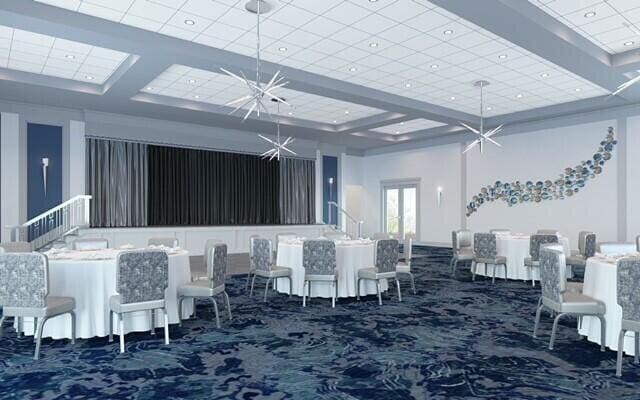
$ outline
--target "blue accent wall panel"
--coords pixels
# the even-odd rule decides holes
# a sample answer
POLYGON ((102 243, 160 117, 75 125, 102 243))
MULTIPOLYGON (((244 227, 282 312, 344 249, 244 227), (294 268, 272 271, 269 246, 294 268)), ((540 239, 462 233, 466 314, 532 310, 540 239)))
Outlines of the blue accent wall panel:
MULTIPOLYGON (((322 169, 323 167, 323 220, 325 223, 329 223, 329 209, 328 202, 333 201, 339 204, 338 181, 337 177, 338 169, 338 159, 334 156, 323 156, 322 169), (333 178, 333 184, 329 185, 330 178, 333 178)), ((332 207, 331 216, 331 224, 337 224, 337 210, 332 207)))
POLYGON ((27 204, 28 218, 30 219, 62 203, 62 182, 63 176, 62 164, 63 160, 62 153, 62 127, 37 124, 27 124, 27 131, 27 204), (49 164, 47 168, 47 188, 45 194, 42 163, 43 158, 49 158, 49 164))

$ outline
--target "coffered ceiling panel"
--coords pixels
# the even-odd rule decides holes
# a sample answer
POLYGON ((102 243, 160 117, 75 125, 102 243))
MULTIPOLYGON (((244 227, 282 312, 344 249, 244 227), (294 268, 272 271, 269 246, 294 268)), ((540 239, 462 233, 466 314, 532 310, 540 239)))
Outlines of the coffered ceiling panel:
MULTIPOLYGON (((201 102, 217 105, 222 105, 248 94, 248 88, 237 80, 226 75, 175 64, 141 90, 145 93, 150 93, 192 101, 201 102)), ((382 113, 382 110, 284 88, 280 88, 274 93, 284 98, 291 106, 280 104, 280 114, 285 117, 297 118, 317 122, 329 124, 339 124, 382 113)), ((275 119, 277 113, 277 103, 268 102, 270 110, 275 119)), ((244 112, 240 110, 234 115, 243 116, 244 112)), ((254 112, 251 117, 256 117, 254 112)), ((268 119, 267 115, 262 117, 268 119)))
POLYGON ((605 50, 611 53, 617 53, 622 52, 640 47, 640 2, 636 0, 529 0, 529 1, 605 50))
MULTIPOLYGON (((602 88, 426 1, 418 0, 391 0, 379 1, 357 0, 291 0, 276 2, 276 9, 265 16, 261 28, 264 59, 269 61, 469 113, 479 114, 479 92, 471 83, 482 78, 493 83, 486 91, 487 117, 604 95, 609 93, 602 88)), ((256 35, 256 16, 244 10, 244 1, 227 0, 40 0, 46 3, 214 47, 255 57, 256 35)))
POLYGON ((102 84, 113 74, 128 56, 128 54, 108 49, 30 32, 4 26, 0 26, 0 67, 15 70, 75 80, 89 83, 102 84))
POLYGON ((417 119, 390 125, 379 128, 373 129, 374 132, 396 135, 399 135, 413 132, 437 127, 446 125, 441 123, 424 119, 417 119))

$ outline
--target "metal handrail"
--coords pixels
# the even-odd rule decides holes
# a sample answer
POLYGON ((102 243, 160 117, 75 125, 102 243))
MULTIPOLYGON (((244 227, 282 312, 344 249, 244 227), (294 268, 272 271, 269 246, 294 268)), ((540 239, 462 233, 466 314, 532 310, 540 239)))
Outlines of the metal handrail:
POLYGON ((358 220, 355 218, 344 209, 337 204, 337 203, 333 201, 328 201, 329 211, 329 225, 333 225, 331 219, 332 219, 331 206, 335 207, 337 211, 345 215, 348 221, 352 223, 357 225, 357 232, 358 238, 362 238, 362 227, 365 221, 358 220))

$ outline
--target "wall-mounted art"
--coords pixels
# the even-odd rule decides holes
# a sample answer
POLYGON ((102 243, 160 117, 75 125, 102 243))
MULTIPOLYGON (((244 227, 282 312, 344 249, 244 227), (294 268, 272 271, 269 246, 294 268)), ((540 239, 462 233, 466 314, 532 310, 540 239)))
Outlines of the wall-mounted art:
POLYGON ((467 216, 473 215, 483 204, 499 200, 506 202, 510 207, 525 202, 533 202, 537 203, 548 200, 561 200, 578 194, 588 181, 601 174, 605 164, 612 158, 612 153, 617 142, 614 138, 613 128, 609 126, 606 138, 600 142, 600 146, 590 159, 583 161, 575 167, 568 167, 556 178, 543 181, 525 181, 505 182, 497 181, 493 184, 482 188, 478 194, 473 196, 472 200, 467 206, 467 216))

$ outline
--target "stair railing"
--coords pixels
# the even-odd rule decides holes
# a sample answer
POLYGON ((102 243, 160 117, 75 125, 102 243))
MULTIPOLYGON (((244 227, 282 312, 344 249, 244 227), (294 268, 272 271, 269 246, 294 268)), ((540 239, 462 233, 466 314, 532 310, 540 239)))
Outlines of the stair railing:
POLYGON ((362 228, 365 221, 358 220, 341 207, 334 201, 328 201, 329 211, 329 225, 337 229, 337 221, 334 223, 332 223, 332 207, 336 209, 336 215, 344 215, 346 219, 346 226, 343 228, 346 234, 352 237, 362 238, 362 228))

